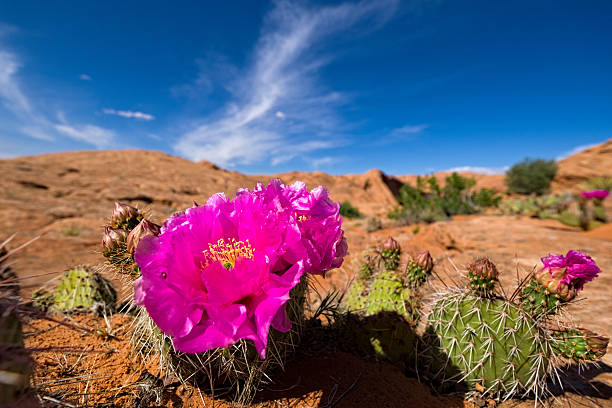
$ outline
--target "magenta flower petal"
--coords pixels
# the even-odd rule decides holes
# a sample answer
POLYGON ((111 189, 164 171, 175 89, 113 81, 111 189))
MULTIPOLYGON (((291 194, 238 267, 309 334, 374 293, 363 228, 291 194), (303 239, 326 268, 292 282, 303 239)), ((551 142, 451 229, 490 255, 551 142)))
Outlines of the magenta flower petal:
POLYGON ((319 188, 308 194, 303 183, 286 187, 278 180, 272 180, 268 186, 257 185, 253 191, 239 190, 235 199, 230 201, 222 194, 215 194, 202 206, 193 207, 172 216, 165 222, 158 236, 145 236, 135 250, 135 259, 142 272, 142 277, 135 282, 135 301, 145 306, 150 316, 162 331, 171 336, 176 349, 185 352, 201 352, 217 347, 226 347, 242 339, 252 340, 261 358, 265 357, 270 326, 281 331, 290 330, 291 324, 285 310, 291 291, 299 282, 304 272, 322 273, 331 267, 340 265, 347 251, 337 204, 330 200, 325 189, 319 188))
POLYGON ((143 284, 143 280, 141 276, 140 278, 136 279, 134 283, 134 303, 137 305, 144 305, 144 301, 146 296, 146 292, 142 289, 143 284))
POLYGON ((549 256, 547 257, 541 258, 542 263, 544 264, 545 268, 561 268, 566 266, 567 262, 566 257, 560 254, 549 254, 549 256))
POLYGON ((585 198, 593 198, 602 200, 609 196, 609 191, 600 189, 600 190, 587 191, 581 192, 581 196, 585 198))
POLYGON ((560 285, 564 284, 580 290, 582 290, 585 283, 594 279, 601 271, 592 258, 585 253, 575 250, 569 250, 565 256, 561 255, 553 254, 541 259, 544 265, 544 270, 548 270, 551 277, 558 280, 560 285))
POLYGON ((567 272, 566 277, 564 280, 567 284, 572 283, 577 289, 581 290, 586 282, 592 281, 601 271, 591 257, 581 251, 571 250, 567 254, 567 272))

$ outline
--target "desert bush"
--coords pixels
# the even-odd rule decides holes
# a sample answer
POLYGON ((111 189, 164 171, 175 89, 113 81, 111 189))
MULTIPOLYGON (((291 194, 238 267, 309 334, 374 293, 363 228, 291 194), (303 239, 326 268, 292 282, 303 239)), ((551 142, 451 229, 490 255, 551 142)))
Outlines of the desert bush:
POLYGON ((553 179, 557 171, 558 167, 554 160, 534 159, 526 159, 521 162, 514 165, 507 171, 505 181, 509 192, 521 194, 534 194, 541 195, 547 193, 549 190, 550 183, 553 179))
POLYGON ((349 201, 345 201, 341 203, 340 208, 340 215, 347 218, 357 218, 361 216, 361 214, 358 208, 354 207, 349 201))
POLYGON ((402 223, 425 222, 433 222, 445 219, 452 215, 477 213, 483 208, 497 204, 500 199, 492 189, 482 189, 478 191, 472 191, 476 181, 472 178, 463 177, 457 173, 453 173, 445 179, 445 184, 442 188, 434 176, 427 178, 417 177, 416 188, 406 183, 400 188, 397 198, 400 205, 388 214, 389 218, 398 220, 402 223))
POLYGON ((488 188, 482 188, 481 190, 472 194, 472 200, 474 203, 482 208, 494 207, 498 206, 502 198, 500 195, 498 195, 496 190, 488 188))

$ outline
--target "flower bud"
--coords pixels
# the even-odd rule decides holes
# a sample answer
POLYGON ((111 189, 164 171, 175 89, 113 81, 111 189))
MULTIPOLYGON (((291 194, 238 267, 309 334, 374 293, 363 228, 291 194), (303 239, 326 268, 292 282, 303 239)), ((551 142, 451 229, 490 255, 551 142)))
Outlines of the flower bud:
POLYGON ((400 246, 398 242, 394 239, 391 237, 389 237, 383 242, 382 247, 383 250, 392 251, 400 251, 400 246))
POLYGON ((152 235, 156 236, 160 234, 160 226, 145 219, 143 219, 129 234, 127 237, 127 248, 129 253, 133 254, 138 244, 142 238, 148 235, 152 235))
POLYGON ((573 299, 577 296, 578 290, 572 287, 563 281, 565 277, 565 267, 552 267, 548 268, 544 267, 535 273, 535 278, 538 283, 552 293, 556 294, 562 300, 567 302, 573 299))
POLYGON ((128 234, 125 230, 113 228, 109 226, 105 226, 105 232, 102 239, 103 255, 107 257, 121 249, 125 243, 127 238, 128 234))
POLYGON ((484 294, 493 290, 498 280, 499 273, 494 263, 489 258, 479 258, 469 265, 468 266, 468 278, 470 286, 477 292, 484 292, 484 294))
POLYGON ((433 268, 434 264, 433 259, 430 254, 429 251, 425 250, 427 251, 422 252, 417 255, 415 259, 415 263, 426 273, 430 273, 433 268))
POLYGON ((609 341, 609 338, 595 333, 589 330, 585 329, 579 329, 583 334, 586 339, 588 349, 596 355, 596 357, 602 357, 606 352, 609 341))
POLYGON ((138 222, 142 217, 141 212, 136 208, 126 204, 122 204, 116 201, 114 204, 114 209, 111 216, 111 226, 115 228, 119 228, 124 227, 128 229, 132 229, 138 222))
POLYGON ((482 279, 488 279, 497 280, 499 275, 498 271, 494 263, 489 259, 485 258, 478 259, 468 266, 468 270, 473 274, 477 276, 482 279))

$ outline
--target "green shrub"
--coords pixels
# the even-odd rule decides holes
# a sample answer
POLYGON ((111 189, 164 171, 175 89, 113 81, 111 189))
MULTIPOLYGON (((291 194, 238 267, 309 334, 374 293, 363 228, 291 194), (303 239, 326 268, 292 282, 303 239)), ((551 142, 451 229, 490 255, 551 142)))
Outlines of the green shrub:
POLYGON ((533 159, 525 159, 525 160, 512 166, 512 168, 507 171, 505 180, 509 193, 530 194, 534 193, 540 195, 549 192, 550 183, 553 179, 557 171, 558 167, 554 160, 533 159))
POLYGON ((481 190, 472 194, 472 199, 473 203, 483 208, 494 207, 498 206, 502 198, 500 195, 498 195, 496 190, 487 188, 482 188, 481 190))
POLYGON ((348 201, 345 201, 341 203, 339 211, 340 215, 347 218, 357 218, 361 216, 360 211, 355 207, 348 201))
POLYGON ((400 206, 389 213, 387 217, 398 220, 405 224, 417 222, 433 222, 445 219, 452 215, 463 214, 471 214, 479 212, 481 208, 497 204, 501 198, 497 196, 493 189, 482 189, 477 192, 471 190, 476 183, 474 179, 461 176, 457 173, 453 173, 446 178, 444 187, 440 187, 436 177, 432 176, 428 178, 417 177, 416 188, 407 183, 401 187, 397 196, 400 206))

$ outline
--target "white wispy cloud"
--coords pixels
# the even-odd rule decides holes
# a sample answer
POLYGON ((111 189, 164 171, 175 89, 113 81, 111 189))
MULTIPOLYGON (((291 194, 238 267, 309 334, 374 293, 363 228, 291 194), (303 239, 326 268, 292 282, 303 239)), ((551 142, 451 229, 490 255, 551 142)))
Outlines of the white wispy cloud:
POLYGON ((332 148, 344 143, 343 136, 345 126, 336 113, 335 108, 345 100, 341 94, 326 89, 317 82, 315 73, 331 59, 321 51, 326 41, 335 35, 361 22, 368 21, 368 30, 384 24, 394 13, 398 2, 394 0, 380 1, 365 1, 311 9, 283 1, 277 2, 273 11, 266 17, 249 66, 230 81, 221 85, 230 93, 230 99, 221 111, 196 120, 197 125, 183 134, 173 146, 176 152, 193 160, 205 159, 224 166, 253 163, 268 160, 273 164, 278 164, 309 152, 332 148))
POLYGON ((555 158, 556 161, 560 161, 568 157, 581 152, 592 147, 596 146, 601 143, 595 143, 591 144, 587 144, 578 146, 569 151, 565 152, 561 154, 555 158))
POLYGON ((314 169, 318 169, 325 166, 328 166, 335 163, 339 161, 339 158, 334 156, 327 156, 323 157, 315 158, 311 160, 311 164, 314 169))
POLYGON ((80 74, 79 77, 79 79, 86 81, 91 81, 92 79, 90 75, 86 74, 80 74))
POLYGON ((102 148, 110 146, 115 137, 114 131, 96 126, 87 124, 76 127, 64 124, 56 124, 55 129, 60 133, 74 140, 84 142, 95 146, 99 148, 102 148))
POLYGON ((16 75, 21 66, 16 56, 12 53, 0 49, 0 98, 4 106, 15 114, 20 116, 29 115, 32 109, 28 100, 21 90, 17 82, 16 75))
POLYGON ((75 125, 68 123, 62 113, 58 114, 59 123, 49 119, 42 113, 34 107, 20 85, 18 73, 22 65, 17 56, 12 52, 0 47, 0 101, 7 110, 13 113, 18 123, 16 130, 22 134, 35 139, 48 142, 56 141, 56 136, 65 136, 71 139, 89 144, 99 148, 109 146, 114 142, 116 134, 111 130, 90 124, 75 125))
POLYGON ((418 125, 406 125, 402 127, 395 129, 391 132, 394 135, 410 135, 417 134, 422 132, 430 126, 427 124, 420 124, 418 125))
POLYGON ((126 118, 132 118, 140 120, 150 121, 156 119, 153 115, 145 113, 139 111, 123 110, 116 110, 111 108, 103 109, 103 113, 107 114, 120 116, 126 118))
POLYGON ((479 173, 489 175, 502 174, 506 172, 509 168, 508 166, 498 167, 490 167, 468 166, 458 166, 460 167, 455 167, 442 171, 453 172, 466 172, 479 173))

